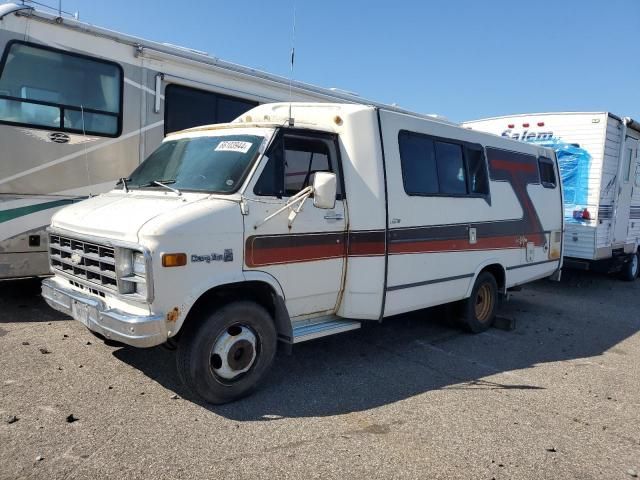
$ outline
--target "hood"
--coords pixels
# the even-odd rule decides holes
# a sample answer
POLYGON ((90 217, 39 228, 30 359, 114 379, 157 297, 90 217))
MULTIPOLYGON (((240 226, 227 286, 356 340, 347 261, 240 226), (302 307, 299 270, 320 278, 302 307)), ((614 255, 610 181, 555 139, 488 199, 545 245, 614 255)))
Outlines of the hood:
POLYGON ((172 193, 148 192, 131 192, 113 191, 108 193, 91 198, 64 208, 53 216, 51 225, 55 228, 59 228, 82 234, 133 242, 138 242, 138 233, 144 224, 157 217, 186 207, 204 199, 208 195, 184 193, 181 197, 172 193))

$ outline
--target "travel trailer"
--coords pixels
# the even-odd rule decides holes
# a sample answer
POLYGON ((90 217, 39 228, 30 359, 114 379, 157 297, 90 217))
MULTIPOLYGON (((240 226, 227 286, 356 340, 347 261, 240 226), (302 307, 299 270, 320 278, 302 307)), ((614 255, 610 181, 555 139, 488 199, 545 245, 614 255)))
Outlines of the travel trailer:
POLYGON ((103 337, 142 348, 167 343, 177 348, 178 371, 188 388, 209 402, 222 403, 246 395, 263 378, 272 361, 278 340, 287 345, 358 328, 366 321, 456 301, 465 327, 475 333, 491 327, 500 295, 526 282, 559 275, 562 261, 562 195, 554 150, 465 129, 444 121, 387 108, 356 104, 283 103, 260 105, 228 124, 198 127, 168 135, 163 144, 112 191, 61 209, 51 220, 49 250, 53 277, 43 280, 42 295, 52 307, 72 316, 103 337))
POLYGON ((297 82, 226 62, 201 52, 133 37, 34 9, 27 4, 4 3, 0 7, 0 204, 0 279, 48 274, 46 227, 53 213, 63 206, 110 189, 119 178, 128 174, 158 146, 166 134, 201 124, 228 122, 258 104, 289 99, 311 101, 358 101, 356 96, 297 82))
POLYGON ((462 125, 472 129, 493 133, 505 137, 554 148, 557 154, 562 178, 565 207, 565 219, 564 266, 583 269, 595 269, 608 272, 620 272, 622 278, 631 281, 638 277, 638 246, 640 242, 640 169, 638 161, 638 147, 640 140, 640 123, 629 118, 623 118, 607 112, 575 112, 567 113, 524 114, 466 122, 462 125))

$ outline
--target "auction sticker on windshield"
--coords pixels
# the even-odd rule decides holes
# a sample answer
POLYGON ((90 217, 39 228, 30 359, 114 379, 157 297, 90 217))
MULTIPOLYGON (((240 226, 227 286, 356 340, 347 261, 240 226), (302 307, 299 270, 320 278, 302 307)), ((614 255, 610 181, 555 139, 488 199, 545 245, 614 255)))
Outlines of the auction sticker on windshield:
POLYGON ((238 141, 222 141, 216 146, 215 151, 227 151, 234 152, 247 153, 252 146, 252 142, 238 141))

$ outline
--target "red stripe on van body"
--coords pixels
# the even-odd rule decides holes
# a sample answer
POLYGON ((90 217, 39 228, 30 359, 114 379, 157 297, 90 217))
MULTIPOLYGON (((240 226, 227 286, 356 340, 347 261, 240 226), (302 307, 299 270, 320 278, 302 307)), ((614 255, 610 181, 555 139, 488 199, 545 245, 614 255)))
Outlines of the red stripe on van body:
POLYGON ((492 170, 504 170, 513 173, 517 172, 534 173, 537 171, 537 165, 533 164, 517 163, 510 162, 510 161, 494 159, 490 161, 492 170))
POLYGON ((440 240, 394 243, 390 245, 389 254, 424 253, 433 253, 451 251, 463 251, 486 250, 521 248, 521 236, 503 236, 497 237, 478 238, 476 244, 470 244, 468 239, 462 239, 440 240))

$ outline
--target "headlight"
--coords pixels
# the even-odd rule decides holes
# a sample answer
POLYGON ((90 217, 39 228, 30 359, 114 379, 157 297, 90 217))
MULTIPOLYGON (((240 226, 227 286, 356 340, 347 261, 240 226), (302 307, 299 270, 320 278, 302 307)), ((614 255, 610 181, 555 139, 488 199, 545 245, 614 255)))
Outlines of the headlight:
POLYGON ((143 253, 139 252, 134 252, 132 257, 133 261, 133 272, 137 275, 145 277, 146 273, 146 260, 143 253))

